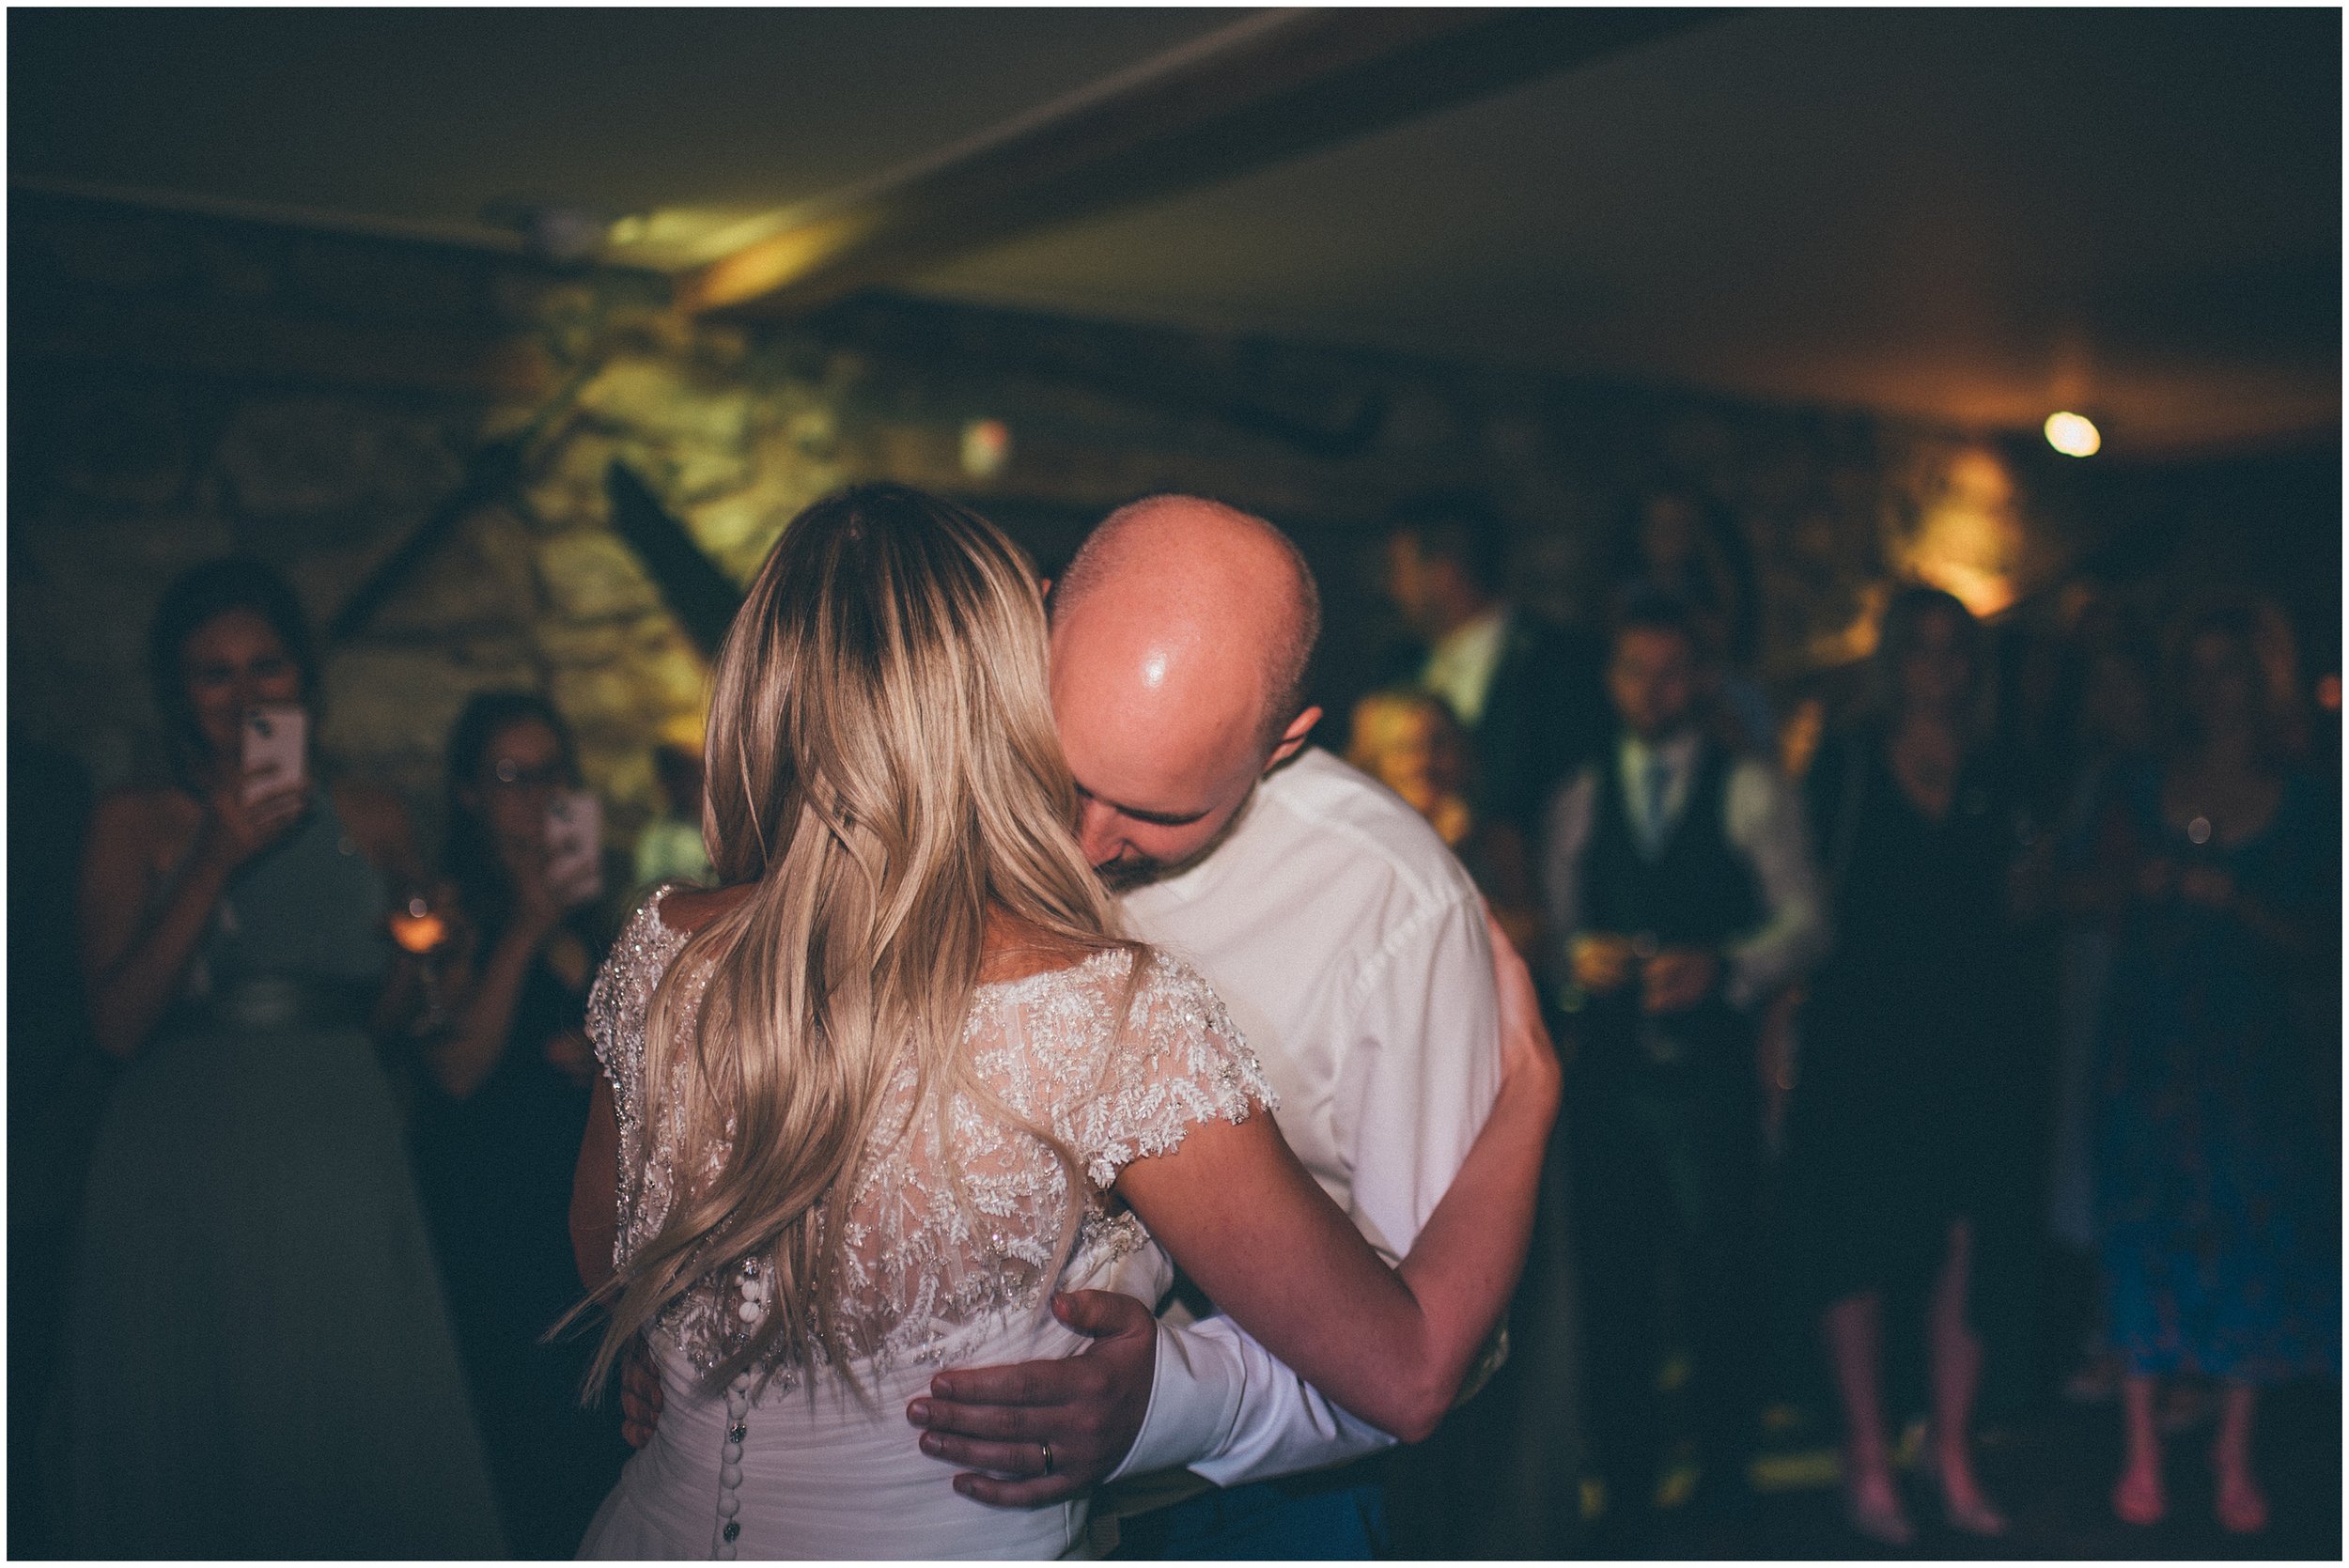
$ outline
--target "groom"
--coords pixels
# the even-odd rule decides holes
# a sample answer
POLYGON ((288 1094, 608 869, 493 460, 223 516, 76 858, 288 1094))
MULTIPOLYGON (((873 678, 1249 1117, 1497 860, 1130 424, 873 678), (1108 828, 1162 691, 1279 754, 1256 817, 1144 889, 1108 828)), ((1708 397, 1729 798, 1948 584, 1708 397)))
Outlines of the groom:
MULTIPOLYGON (((1263 520, 1197 498, 1160 495, 1118 510, 1089 537, 1053 590, 1051 693, 1062 743, 1081 794, 1082 847, 1121 902, 1130 933, 1192 961, 1224 1000, 1280 1096, 1276 1118, 1293 1150, 1373 1245, 1392 1261, 1407 1253, 1482 1126, 1500 1084, 1494 973, 1482 901, 1466 873, 1409 807, 1305 739, 1321 714, 1302 702, 1303 678, 1319 628, 1318 590, 1296 546, 1263 520)), ((1069 1299, 1066 1319, 1096 1338, 1083 1355, 1065 1360, 943 1373, 910 1411, 926 1452, 1019 1480, 972 1475, 960 1483, 982 1499, 1022 1505, 1056 1500, 1112 1480, 1096 1517, 1122 1513, 1126 1550, 1168 1557, 1367 1556, 1384 1542, 1383 1497, 1361 1458, 1393 1440, 1335 1408, 1224 1317, 1195 1318, 1179 1304, 1159 1322, 1128 1296, 1088 1292, 1069 1299)))
MULTIPOLYGON (((1190 960, 1221 994, 1280 1097, 1276 1119, 1292 1149, 1377 1250, 1392 1261, 1407 1253, 1464 1158, 1498 1094, 1500 1063, 1494 964, 1480 894, 1432 831, 1397 798, 1305 740, 1321 713, 1302 702, 1303 677, 1320 625, 1317 587, 1296 546, 1268 522, 1208 500, 1161 495, 1119 509, 1091 535, 1053 590, 1051 694, 1062 742, 1081 794, 1082 847, 1121 902, 1130 933, 1190 960)), ((967 1495, 1009 1507, 1052 1503, 1112 1482, 1096 1505, 1097 1547, 1121 1529, 1124 1555, 1195 1558, 1362 1557, 1384 1545, 1384 1501, 1370 1456, 1394 1441, 1334 1407, 1227 1319, 1173 1305, 1162 1319, 1124 1295, 1085 1291, 1060 1299, 1062 1319, 1093 1338, 1085 1353, 1065 1359, 944 1372, 908 1409, 925 1452, 974 1471, 956 1479, 967 1495)), ((658 1387, 638 1379, 625 1392, 640 1441, 658 1387)))

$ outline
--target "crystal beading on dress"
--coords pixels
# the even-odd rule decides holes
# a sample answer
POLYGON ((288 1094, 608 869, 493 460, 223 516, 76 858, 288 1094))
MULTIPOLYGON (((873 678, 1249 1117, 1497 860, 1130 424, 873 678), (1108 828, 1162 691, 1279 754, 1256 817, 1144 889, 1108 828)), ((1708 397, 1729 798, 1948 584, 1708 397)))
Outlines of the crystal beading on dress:
MULTIPOLYGON (((1048 1148, 965 1094, 915 1105, 915 1065, 908 1056, 894 1076, 851 1200, 843 1212, 847 1252, 839 1310, 873 1369, 942 1359, 1009 1315, 1042 1310, 1069 1194, 1066 1172, 1048 1148)), ((1129 955, 1113 948, 1067 968, 979 986, 962 1037, 975 1078, 1015 1112, 1048 1127, 1078 1155, 1095 1189, 1105 1192, 1126 1163, 1176 1148, 1191 1124, 1214 1118, 1237 1123, 1275 1097, 1220 1000, 1192 970, 1161 955, 1151 955, 1122 1034, 1114 1029, 1129 955)), ((682 1171, 676 1083, 658 1128, 646 1126, 645 1028, 652 992, 687 940, 660 918, 661 889, 631 918, 591 992, 588 1029, 613 1087, 620 1140, 614 1262, 623 1265, 661 1228, 679 1192, 717 1174, 728 1149, 706 1149, 691 1172, 682 1171)), ((664 1312, 659 1327, 705 1376, 743 1344, 765 1310, 771 1282, 763 1261, 711 1273, 664 1312)), ((1140 1221, 1088 1194, 1067 1273, 1072 1279, 1147 1243, 1140 1221)), ((729 1427, 740 1428, 754 1390, 750 1380, 728 1391, 729 1427)), ((687 977, 683 1027, 692 1028, 708 976, 687 977)), ((754 1382, 789 1387, 788 1370, 767 1366, 754 1382)))

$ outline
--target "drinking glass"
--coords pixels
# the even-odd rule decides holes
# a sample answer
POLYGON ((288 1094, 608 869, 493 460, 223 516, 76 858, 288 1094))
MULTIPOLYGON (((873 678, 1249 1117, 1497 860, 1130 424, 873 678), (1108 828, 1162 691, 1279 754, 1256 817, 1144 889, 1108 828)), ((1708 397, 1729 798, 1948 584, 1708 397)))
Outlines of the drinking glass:
POLYGON ((403 890, 387 918, 391 937, 400 948, 417 958, 425 1006, 410 1032, 416 1037, 429 1037, 445 1032, 451 1026, 442 991, 441 958, 449 939, 449 921, 429 889, 417 884, 403 890))

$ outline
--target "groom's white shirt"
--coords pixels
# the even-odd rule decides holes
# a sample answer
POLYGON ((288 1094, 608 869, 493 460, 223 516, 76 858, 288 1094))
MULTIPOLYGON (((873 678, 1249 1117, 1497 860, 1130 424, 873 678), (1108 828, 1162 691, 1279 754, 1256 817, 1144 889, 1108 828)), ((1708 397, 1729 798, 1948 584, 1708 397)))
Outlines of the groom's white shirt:
MULTIPOLYGON (((1121 901, 1131 933, 1190 961, 1219 992, 1280 1097, 1276 1119, 1292 1150, 1374 1246, 1392 1262, 1406 1254, 1458 1169, 1496 1099, 1500 1079, 1497 1001, 1482 900, 1468 875, 1429 827, 1395 796, 1326 752, 1310 748, 1260 782, 1231 830, 1205 859, 1176 876, 1131 892, 1121 901)), ((1119 1477, 1182 1466, 1222 1486, 1327 1466, 1390 1445, 1394 1439, 1338 1410, 1226 1317, 1186 1323, 1178 1312, 1160 1323, 1151 1406, 1119 1477)))

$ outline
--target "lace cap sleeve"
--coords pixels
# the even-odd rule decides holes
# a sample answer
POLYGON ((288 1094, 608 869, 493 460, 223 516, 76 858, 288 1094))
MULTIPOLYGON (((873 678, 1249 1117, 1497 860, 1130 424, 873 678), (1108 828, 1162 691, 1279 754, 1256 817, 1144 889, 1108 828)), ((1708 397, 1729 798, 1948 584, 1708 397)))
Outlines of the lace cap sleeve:
POLYGON ((1125 1030, 1103 1064, 1099 1094, 1089 1103, 1074 1141, 1094 1183, 1106 1189, 1125 1166, 1139 1158, 1170 1153, 1180 1145, 1191 1126, 1215 1118, 1237 1125, 1257 1109, 1274 1110, 1277 1097, 1221 1000, 1195 970, 1162 954, 1153 954, 1133 999, 1125 1030))
MULTIPOLYGON (((646 1230, 646 1184, 645 1033, 650 1001, 660 979, 683 944, 682 936, 666 928, 658 908, 667 888, 652 893, 633 913, 597 975, 586 1003, 586 1028, 598 1060, 612 1085, 619 1138, 617 1192, 621 1219, 616 1254, 622 1262, 646 1230)), ((665 1182, 651 1183, 665 1197, 665 1182)))
POLYGON ((657 911, 663 889, 649 895, 633 911, 595 978, 586 1003, 586 1029, 597 1058, 623 1105, 642 1084, 642 1032, 650 998, 673 949, 657 911))

